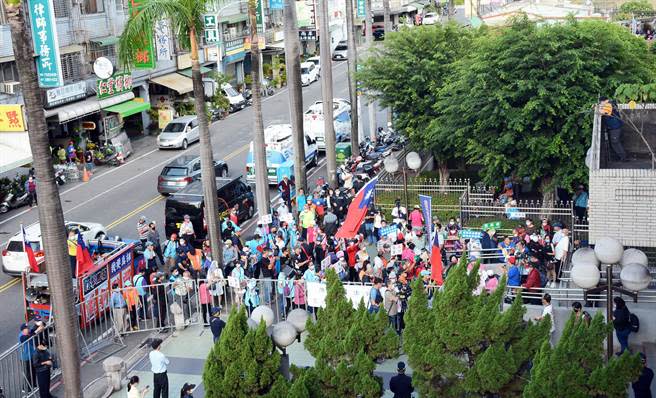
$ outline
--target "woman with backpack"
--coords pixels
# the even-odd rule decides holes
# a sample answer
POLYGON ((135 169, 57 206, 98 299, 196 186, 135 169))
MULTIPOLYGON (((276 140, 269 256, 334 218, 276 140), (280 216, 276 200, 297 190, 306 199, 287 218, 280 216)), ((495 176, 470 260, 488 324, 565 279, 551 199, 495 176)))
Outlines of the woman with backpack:
POLYGON ((614 297, 613 324, 620 347, 620 351, 618 355, 622 354, 627 349, 629 344, 628 339, 631 332, 631 315, 624 300, 620 297, 614 297))

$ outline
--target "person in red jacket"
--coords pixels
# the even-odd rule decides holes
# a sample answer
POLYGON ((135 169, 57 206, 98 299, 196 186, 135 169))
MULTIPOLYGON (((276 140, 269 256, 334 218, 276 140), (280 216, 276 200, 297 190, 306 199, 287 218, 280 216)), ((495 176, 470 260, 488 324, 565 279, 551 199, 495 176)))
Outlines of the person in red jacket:
POLYGON ((356 255, 359 250, 360 242, 362 241, 358 238, 354 239, 349 242, 349 246, 346 248, 347 258, 347 263, 349 267, 349 280, 353 282, 358 280, 358 274, 355 268, 356 262, 356 255))
MULTIPOLYGON (((527 264, 528 274, 526 281, 522 286, 525 290, 525 293, 531 294, 533 296, 541 293, 537 289, 541 288, 541 280, 539 271, 536 268, 533 263, 529 261, 525 264, 527 264)), ((541 299, 538 298, 525 298, 526 303, 534 304, 541 299)))

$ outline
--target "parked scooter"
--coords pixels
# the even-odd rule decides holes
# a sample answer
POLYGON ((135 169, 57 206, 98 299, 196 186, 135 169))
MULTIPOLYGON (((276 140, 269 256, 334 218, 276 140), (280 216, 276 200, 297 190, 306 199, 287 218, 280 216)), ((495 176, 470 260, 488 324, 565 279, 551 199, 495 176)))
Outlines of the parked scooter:
POLYGON ((63 169, 60 168, 55 171, 55 180, 58 186, 59 185, 60 186, 65 184, 66 182, 66 177, 65 173, 63 169))
POLYGON ((0 203, 0 213, 7 213, 10 209, 20 207, 28 204, 29 193, 25 190, 11 189, 6 195, 2 203, 0 203))

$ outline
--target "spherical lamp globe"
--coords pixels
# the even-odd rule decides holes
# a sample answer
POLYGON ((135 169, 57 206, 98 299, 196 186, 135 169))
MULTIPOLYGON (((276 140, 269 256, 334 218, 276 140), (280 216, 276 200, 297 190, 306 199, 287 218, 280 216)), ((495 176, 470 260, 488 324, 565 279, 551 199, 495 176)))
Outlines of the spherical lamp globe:
POLYGON ((594 249, 589 247, 585 247, 577 250, 573 253, 571 261, 572 265, 581 264, 592 264, 599 265, 599 261, 596 256, 594 249))
POLYGON ((395 157, 391 156, 387 156, 389 157, 385 158, 383 163, 384 165, 385 171, 391 174, 393 174, 397 172, 399 168, 399 163, 398 161, 395 157))
POLYGON ((573 266, 570 274, 573 281, 578 287, 585 289, 589 289, 597 286, 599 282, 600 278, 600 271, 598 267, 593 263, 580 263, 573 266))
POLYGON ((624 266, 623 267, 620 274, 620 279, 623 286, 625 288, 632 291, 638 291, 646 289, 652 281, 652 278, 648 268, 644 265, 635 263, 631 263, 624 266))
POLYGON ((290 322, 286 321, 282 321, 274 325, 272 333, 273 340, 277 347, 281 348, 285 348, 292 344, 296 338, 297 332, 294 326, 290 322))
POLYGON ((291 311, 290 312, 287 317, 287 322, 291 323, 299 334, 305 331, 306 325, 307 320, 309 316, 308 312, 302 309, 298 308, 291 311))
POLYGON ((601 263, 606 264, 614 264, 619 263, 621 259, 624 252, 624 249, 622 245, 617 239, 609 237, 605 237, 600 239, 596 242, 594 250, 597 257, 601 263))
POLYGON ((421 159, 418 153, 416 152, 411 152, 406 155, 406 162, 409 168, 413 170, 418 170, 421 166, 421 159))
POLYGON ((256 307, 251 314, 250 318, 257 324, 259 324, 261 320, 264 320, 267 327, 271 326, 274 321, 274 315, 273 310, 269 307, 265 305, 261 305, 256 307))
POLYGON ((629 264, 641 264, 648 267, 648 258, 646 254, 642 251, 638 249, 632 248, 627 248, 624 252, 620 261, 620 265, 623 267, 629 264))

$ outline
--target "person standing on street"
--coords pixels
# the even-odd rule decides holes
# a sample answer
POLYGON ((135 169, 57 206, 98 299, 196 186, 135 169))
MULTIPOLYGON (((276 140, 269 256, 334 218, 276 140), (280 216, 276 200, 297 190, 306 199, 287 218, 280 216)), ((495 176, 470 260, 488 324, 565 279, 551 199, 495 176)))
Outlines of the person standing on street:
POLYGON ((169 385, 167 373, 167 368, 170 363, 169 359, 160 351, 162 340, 160 339, 154 339, 151 344, 152 350, 149 354, 149 358, 151 365, 151 370, 153 374, 154 381, 153 382, 154 389, 153 390, 153 398, 169 398, 169 385))
POLYGON ((291 209, 291 193, 292 189, 295 185, 294 181, 289 179, 289 177, 285 175, 282 180, 278 184, 278 189, 281 193, 281 197, 288 208, 291 209))
POLYGON ((68 234, 67 245, 70 265, 71 269, 72 277, 76 279, 77 263, 77 230, 71 229, 68 234))
POLYGON ((632 383, 632 387, 634 392, 634 398, 652 398, 651 389, 651 384, 653 380, 654 376, 654 372, 647 365, 646 357, 644 353, 640 353, 642 367, 640 375, 638 379, 632 383))
POLYGON ((37 349, 32 358, 32 364, 35 370, 37 382, 39 388, 40 398, 54 398, 50 393, 51 372, 53 365, 52 357, 47 348, 47 342, 43 341, 38 342, 37 349))
POLYGON ((621 297, 615 296, 613 299, 614 303, 613 318, 613 324, 617 338, 621 348, 618 355, 621 355, 624 351, 628 349, 629 343, 629 336, 631 332, 630 317, 630 313, 625 302, 621 297))
POLYGON ((184 239, 186 242, 191 243, 194 241, 195 235, 194 227, 190 219, 190 215, 184 215, 182 224, 180 226, 179 233, 179 237, 184 239))
POLYGON ((211 311, 211 319, 210 324, 211 330, 213 337, 213 342, 217 342, 219 339, 223 329, 225 328, 226 324, 220 317, 221 313, 221 306, 214 306, 211 311))
POLYGON ((146 217, 142 215, 139 219, 136 228, 138 237, 142 244, 142 246, 146 246, 145 245, 148 240, 149 226, 146 217))
POLYGON ((165 264, 161 245, 159 232, 156 227, 156 222, 152 220, 149 224, 149 229, 147 235, 147 240, 153 243, 154 250, 158 258, 161 265, 165 264))
POLYGON ((401 361, 397 365, 397 370, 398 374, 390 379, 390 390, 394 393, 393 398, 411 398, 411 395, 414 390, 411 377, 407 376, 405 373, 405 363, 401 361))
POLYGON ((25 183, 25 189, 28 194, 28 203, 30 207, 36 206, 38 205, 37 200, 36 186, 36 182, 33 176, 29 176, 27 181, 25 183))
POLYGON ((119 285, 115 282, 112 287, 112 291, 110 299, 110 303, 112 310, 112 314, 117 335, 123 335, 127 329, 126 321, 127 309, 127 304, 125 299, 119 290, 119 285))
POLYGON ((576 216, 579 221, 583 221, 587 216, 588 200, 589 196, 585 189, 584 185, 579 185, 575 194, 573 198, 574 200, 574 211, 576 216))
POLYGON ((544 319, 547 314, 550 318, 550 342, 553 347, 554 343, 555 321, 552 304, 551 303, 551 295, 547 293, 542 297, 542 303, 544 307, 543 311, 541 316, 535 318, 535 320, 540 321, 544 319))
POLYGON ((138 376, 134 375, 134 376, 130 377, 127 387, 127 398, 144 398, 149 390, 149 385, 142 389, 139 389, 139 381, 140 381, 138 376))

